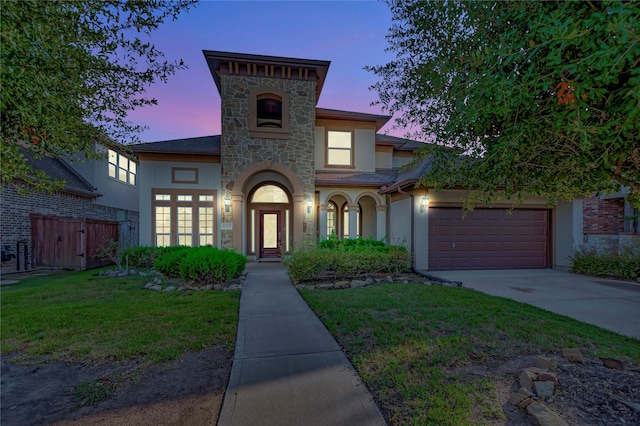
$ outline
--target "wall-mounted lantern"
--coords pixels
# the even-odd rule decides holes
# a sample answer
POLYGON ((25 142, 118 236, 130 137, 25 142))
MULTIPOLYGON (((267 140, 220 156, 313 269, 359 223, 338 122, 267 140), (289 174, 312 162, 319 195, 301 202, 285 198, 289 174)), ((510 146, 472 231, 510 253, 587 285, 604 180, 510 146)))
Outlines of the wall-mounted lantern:
POLYGON ((312 208, 313 202, 311 197, 308 197, 307 202, 307 213, 310 214, 312 208))
POLYGON ((422 200, 420 206, 420 213, 426 213, 427 210, 429 205, 429 199, 428 195, 425 194, 422 198, 422 200))
POLYGON ((231 199, 230 198, 229 194, 227 193, 224 198, 223 200, 225 209, 225 212, 230 212, 231 199))

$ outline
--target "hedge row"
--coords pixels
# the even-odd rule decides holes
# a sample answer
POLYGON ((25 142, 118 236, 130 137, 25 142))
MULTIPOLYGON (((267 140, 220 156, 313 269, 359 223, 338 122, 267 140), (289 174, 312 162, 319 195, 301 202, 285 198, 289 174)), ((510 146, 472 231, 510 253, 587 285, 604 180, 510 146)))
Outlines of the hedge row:
POLYGON ((572 270, 577 273, 594 276, 605 277, 611 277, 623 279, 636 280, 640 277, 640 246, 634 249, 628 248, 617 253, 610 253, 604 252, 591 248, 585 248, 578 250, 572 258, 572 270))
POLYGON ((170 247, 149 247, 141 246, 123 251, 123 257, 128 258, 128 264, 130 268, 154 268, 166 276, 172 278, 178 278, 196 283, 219 283, 238 276, 244 271, 247 261, 247 257, 230 250, 223 250, 209 246, 197 247, 174 246, 170 247))
POLYGON ((334 244, 321 243, 315 248, 308 248, 294 253, 284 264, 289 267, 289 274, 294 280, 308 281, 326 279, 357 278, 365 275, 382 273, 393 274, 402 272, 410 269, 411 261, 411 254, 407 252, 406 248, 401 246, 393 246, 375 243, 371 244, 352 242, 359 240, 339 240, 349 242, 334 244))

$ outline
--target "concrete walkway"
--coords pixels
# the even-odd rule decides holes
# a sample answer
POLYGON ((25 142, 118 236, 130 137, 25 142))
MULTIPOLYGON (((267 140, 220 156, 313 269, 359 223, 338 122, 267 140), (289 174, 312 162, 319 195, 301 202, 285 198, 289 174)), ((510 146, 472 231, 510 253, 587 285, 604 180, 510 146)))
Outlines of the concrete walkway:
POLYGON ((449 280, 462 282, 464 287, 471 288, 493 295, 508 298, 535 306, 622 334, 640 339, 640 284, 636 283, 586 276, 550 269, 528 270, 442 271, 429 272, 429 274, 449 280))
POLYGON ((276 263, 249 263, 240 303, 239 320, 234 361, 218 424, 222 426, 281 425, 384 425, 385 421, 364 385, 332 336, 294 288, 283 266, 276 263))

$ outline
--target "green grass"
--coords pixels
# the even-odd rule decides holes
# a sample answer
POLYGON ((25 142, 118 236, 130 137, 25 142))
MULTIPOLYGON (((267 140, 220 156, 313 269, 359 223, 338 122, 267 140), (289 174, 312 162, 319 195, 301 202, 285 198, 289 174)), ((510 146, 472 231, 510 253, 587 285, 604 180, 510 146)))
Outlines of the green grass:
POLYGON ((557 353, 564 347, 577 347, 589 356, 607 356, 640 363, 640 341, 629 338, 521 303, 491 296, 463 288, 406 284, 391 284, 335 291, 302 290, 303 297, 316 312, 343 348, 392 425, 453 425, 502 423, 502 411, 497 402, 494 384, 492 379, 460 373, 459 367, 543 353, 557 353))
POLYGON ((1 351, 4 355, 18 350, 21 357, 42 361, 64 360, 91 363, 107 361, 123 361, 138 357, 150 363, 175 359, 185 352, 225 344, 231 351, 234 345, 239 303, 239 291, 162 292, 140 289, 150 279, 142 277, 108 278, 97 276, 97 271, 84 271, 29 278, 12 287, 3 287, 1 297, 1 351))

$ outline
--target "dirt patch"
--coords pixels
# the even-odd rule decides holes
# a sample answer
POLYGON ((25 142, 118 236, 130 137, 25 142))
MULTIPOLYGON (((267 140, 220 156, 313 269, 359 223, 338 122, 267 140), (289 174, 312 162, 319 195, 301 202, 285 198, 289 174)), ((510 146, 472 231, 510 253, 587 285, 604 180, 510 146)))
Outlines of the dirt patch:
POLYGON ((172 362, 150 365, 134 361, 123 364, 104 364, 92 366, 66 362, 27 365, 14 362, 16 354, 2 357, 1 378, 1 412, 2 424, 13 425, 47 424, 66 425, 162 424, 167 425, 208 425, 216 423, 232 364, 232 353, 222 346, 216 346, 201 351, 188 353, 172 362), (111 383, 115 391, 109 398, 95 405, 80 407, 78 398, 74 398, 73 391, 83 384, 90 383, 111 383))
MULTIPOLYGON (((542 402, 558 414, 570 425, 640 425, 640 368, 628 364, 623 371, 605 367, 599 359, 586 359, 581 363, 572 363, 561 360, 556 372, 559 384, 556 388, 553 397, 542 402)), ((456 370, 449 370, 454 374, 481 376, 491 378, 496 388, 496 395, 507 420, 499 423, 505 425, 537 425, 534 419, 526 414, 525 410, 512 405, 509 401, 511 394, 520 388, 517 377, 521 370, 527 367, 535 366, 535 356, 527 356, 498 361, 489 361, 482 365, 475 365, 456 370)))

